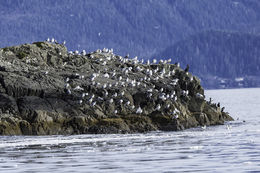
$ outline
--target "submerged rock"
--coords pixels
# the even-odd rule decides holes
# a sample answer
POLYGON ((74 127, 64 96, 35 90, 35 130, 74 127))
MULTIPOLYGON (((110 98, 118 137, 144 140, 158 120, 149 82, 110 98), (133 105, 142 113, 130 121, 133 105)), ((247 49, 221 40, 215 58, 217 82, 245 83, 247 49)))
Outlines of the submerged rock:
POLYGON ((84 52, 68 52, 65 46, 57 43, 43 42, 37 42, 32 44, 28 44, 0 49, 0 135, 40 135, 63 134, 104 133, 130 133, 163 130, 167 131, 184 129, 198 126, 222 124, 233 119, 217 105, 206 101, 203 88, 200 84, 199 79, 188 72, 180 68, 178 64, 170 64, 166 61, 162 61, 157 64, 153 63, 144 63, 136 58, 122 57, 114 54, 112 50, 104 49, 89 53, 84 52))

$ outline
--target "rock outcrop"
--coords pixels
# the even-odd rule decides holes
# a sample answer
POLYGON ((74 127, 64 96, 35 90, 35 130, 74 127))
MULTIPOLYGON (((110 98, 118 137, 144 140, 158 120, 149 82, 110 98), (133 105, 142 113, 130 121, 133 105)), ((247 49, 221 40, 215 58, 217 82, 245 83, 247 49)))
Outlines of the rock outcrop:
POLYGON ((57 43, 43 42, 36 42, 31 44, 27 44, 0 49, 0 135, 40 135, 63 134, 106 133, 130 133, 160 130, 171 131, 206 125, 217 125, 233 119, 219 106, 206 101, 203 89, 198 78, 194 76, 186 70, 182 70, 177 64, 169 64, 170 60, 166 61, 144 63, 136 58, 123 57, 113 54, 113 50, 104 49, 89 53, 83 52, 68 52, 65 46, 57 43))

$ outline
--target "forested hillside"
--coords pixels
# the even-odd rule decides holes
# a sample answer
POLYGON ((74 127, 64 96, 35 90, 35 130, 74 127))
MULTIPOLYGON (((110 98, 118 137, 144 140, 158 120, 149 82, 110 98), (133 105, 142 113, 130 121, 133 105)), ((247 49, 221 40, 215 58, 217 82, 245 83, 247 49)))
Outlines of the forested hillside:
POLYGON ((182 64, 186 64, 191 58, 196 59, 189 63, 191 66, 191 70, 198 74, 202 75, 206 72, 213 75, 219 75, 227 77, 233 77, 239 75, 250 75, 256 72, 260 62, 256 60, 259 55, 257 48, 254 42, 260 38, 257 36, 260 32, 260 1, 256 0, 162 0, 94 0, 64 0, 60 1, 46 0, 2 0, 0 3, 0 47, 3 47, 44 40, 53 37, 60 42, 67 41, 66 46, 71 50, 81 50, 92 51, 102 47, 113 48, 115 53, 125 55, 129 53, 131 57, 137 56, 145 59, 163 56, 168 58, 171 56, 177 58, 182 64), (205 67, 193 65, 193 61, 208 66, 205 67), (179 51, 168 51, 173 48, 181 47, 179 51), (216 64, 213 68, 209 67, 209 63, 222 63, 216 64), (235 63, 241 64, 245 63, 245 66, 235 66, 235 63), (207 43, 211 46, 203 50, 207 43), (243 42, 239 45, 232 42, 243 42), (181 50, 186 46, 190 47, 185 50, 181 50), (232 50, 225 50, 218 52, 225 48, 232 50), (219 73, 219 67, 223 72, 219 73), (228 46, 233 44, 233 48, 228 46))
MULTIPOLYGON (((170 46, 160 53, 159 53, 153 57, 173 57, 173 61, 180 62, 185 67, 188 63, 190 66, 190 70, 202 78, 209 78, 203 81, 207 87, 211 83, 210 79, 216 79, 217 77, 221 79, 229 79, 233 80, 237 78, 252 76, 260 76, 259 66, 260 64, 260 35, 254 35, 234 32, 216 31, 207 31, 194 35, 187 39, 176 43, 172 46, 170 46)), ((235 87, 237 85, 235 84, 228 84, 235 87)))

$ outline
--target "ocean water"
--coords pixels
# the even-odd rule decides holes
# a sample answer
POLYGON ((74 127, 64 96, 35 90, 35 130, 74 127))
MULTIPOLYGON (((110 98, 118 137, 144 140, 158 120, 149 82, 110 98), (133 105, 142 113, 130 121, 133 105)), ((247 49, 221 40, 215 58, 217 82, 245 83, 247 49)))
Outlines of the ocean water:
POLYGON ((235 121, 227 123, 221 126, 212 126, 205 129, 201 128, 196 128, 178 132, 154 132, 143 134, 82 135, 64 136, 0 136, 0 172, 61 172, 150 172, 253 172, 260 172, 260 88, 252 89, 209 90, 205 93, 209 99, 210 96, 214 102, 220 102, 233 117, 235 121))

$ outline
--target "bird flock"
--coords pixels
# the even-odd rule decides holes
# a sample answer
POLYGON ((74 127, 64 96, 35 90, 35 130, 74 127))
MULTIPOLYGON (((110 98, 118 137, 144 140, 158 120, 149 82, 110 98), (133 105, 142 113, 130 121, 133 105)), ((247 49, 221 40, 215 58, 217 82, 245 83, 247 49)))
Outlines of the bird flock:
MULTIPOLYGON (((129 96, 139 92, 145 93, 145 99, 151 99, 155 100, 156 106, 148 111, 148 112, 168 110, 168 113, 171 114, 174 119, 177 119, 181 113, 174 104, 177 102, 180 96, 189 97, 189 90, 185 89, 179 91, 178 88, 180 88, 179 83, 180 80, 175 73, 180 71, 180 63, 170 64, 172 61, 171 59, 158 61, 155 59, 146 61, 137 57, 131 58, 128 54, 124 57, 113 54, 113 49, 104 48, 103 50, 99 49, 88 54, 85 50, 81 51, 69 51, 67 56, 78 57, 83 57, 88 60, 89 64, 97 64, 91 70, 84 73, 78 73, 68 76, 64 79, 65 85, 64 84, 65 91, 68 96, 73 95, 78 95, 76 102, 80 105, 89 105, 94 108, 103 104, 105 104, 109 106, 114 105, 115 108, 113 112, 114 115, 120 114, 122 110, 120 107, 123 107, 132 113, 139 114, 145 114, 145 110, 147 113, 146 104, 145 106, 134 99, 130 99, 129 96), (80 82, 74 82, 76 81, 82 81, 80 82)), ((185 75, 189 77, 191 83, 194 79, 189 72, 185 71, 185 75)), ((58 43, 54 38, 50 39, 48 37, 47 42, 54 43, 58 43)), ((204 96, 198 93, 197 97, 202 97, 204 96)), ((62 44, 66 44, 65 40, 62 44)))

